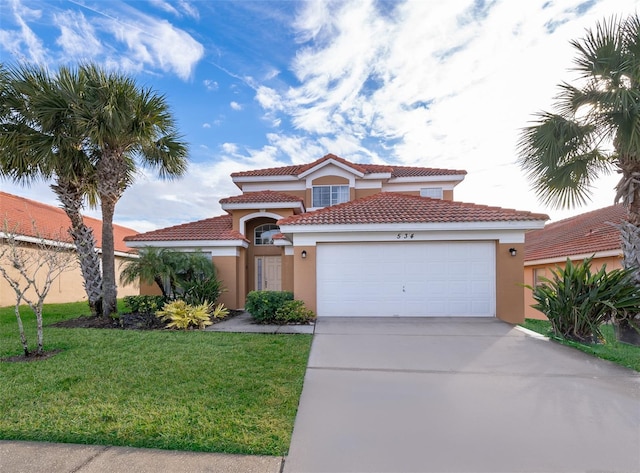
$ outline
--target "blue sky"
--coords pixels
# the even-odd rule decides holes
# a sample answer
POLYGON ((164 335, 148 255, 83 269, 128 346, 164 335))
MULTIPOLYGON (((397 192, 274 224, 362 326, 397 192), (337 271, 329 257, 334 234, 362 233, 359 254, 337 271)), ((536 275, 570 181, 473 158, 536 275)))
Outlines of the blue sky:
MULTIPOLYGON (((228 175, 234 171, 309 162, 331 152, 353 161, 464 169, 470 174, 456 189, 456 200, 548 213, 555 220, 613 203, 615 175, 599 181, 592 204, 579 210, 559 211, 541 206, 515 162, 518 133, 538 110, 549 108, 560 81, 573 79, 570 69, 574 54, 568 40, 579 38, 601 18, 634 13, 640 4, 633 0, 565 0, 545 1, 421 0, 409 1, 365 0, 322 1, 59 0, 0 0, 0 61, 12 64, 23 61, 43 64, 54 70, 60 65, 91 61, 129 73, 141 84, 166 95, 191 151, 189 173, 179 181, 163 182, 143 171, 116 207, 116 222, 143 231, 220 214, 219 198, 240 194, 228 175)), ((58 205, 45 182, 26 188, 0 180, 3 190, 58 205)))

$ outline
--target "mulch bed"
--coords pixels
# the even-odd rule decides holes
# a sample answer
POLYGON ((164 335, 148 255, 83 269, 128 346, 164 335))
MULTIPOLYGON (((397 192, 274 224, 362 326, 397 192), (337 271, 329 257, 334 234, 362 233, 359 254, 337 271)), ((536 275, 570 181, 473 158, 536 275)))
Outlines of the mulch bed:
MULTIPOLYGON (((59 322, 49 326, 60 328, 88 328, 111 329, 138 330, 161 330, 166 328, 166 323, 153 314, 135 313, 120 314, 118 318, 88 316, 84 316, 59 322)), ((213 324, 227 320, 243 313, 243 310, 230 310, 228 315, 224 318, 216 319, 212 319, 213 324)))

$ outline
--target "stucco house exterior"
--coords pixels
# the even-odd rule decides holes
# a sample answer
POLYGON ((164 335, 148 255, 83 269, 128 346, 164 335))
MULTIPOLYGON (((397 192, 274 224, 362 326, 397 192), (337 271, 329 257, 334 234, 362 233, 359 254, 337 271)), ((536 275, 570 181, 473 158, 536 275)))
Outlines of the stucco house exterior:
MULTIPOLYGON (((626 209, 621 205, 613 205, 545 225, 544 229, 528 232, 525 237, 524 280, 526 285, 534 286, 539 283, 541 277, 552 278, 552 271, 558 266, 563 267, 568 257, 574 263, 582 261, 586 258, 592 257, 592 270, 599 270, 604 264, 608 270, 622 268, 622 253, 620 235, 617 226, 626 218, 626 209)), ((525 314, 526 318, 546 319, 545 315, 530 306, 535 303, 530 289, 525 289, 525 314)))
MULTIPOLYGON (((54 239, 73 252, 73 246, 67 231, 70 226, 70 221, 62 209, 8 193, 0 192, 0 244, 5 244, 3 238, 6 221, 6 228, 18 235, 18 239, 28 244, 38 238, 54 239)), ((45 302, 50 303, 61 303, 82 301, 87 299, 80 268, 77 262, 72 269, 61 274, 52 287, 45 302)), ((114 224, 114 236, 116 255, 116 278, 119 278, 120 264, 134 256, 124 243, 124 237, 137 234, 135 230, 114 224)), ((0 277, 0 307, 9 306, 15 304, 15 294, 4 278, 0 277)), ((100 220, 89 217, 84 217, 85 224, 93 230, 99 252, 101 244, 102 224, 100 220)), ((133 284, 118 287, 118 297, 139 294, 139 284, 133 284)), ((37 251, 34 244, 33 251, 37 251)))
POLYGON ((210 255, 227 290, 220 299, 230 308, 243 308, 247 293, 252 290, 289 290, 320 316, 495 316, 514 323, 524 319, 524 305, 522 272, 525 231, 542 228, 548 217, 542 214, 456 202, 453 189, 465 178, 466 171, 415 167, 352 163, 331 153, 311 163, 234 173, 230 176, 242 193, 220 200, 224 215, 126 237, 126 244, 132 248, 152 246, 188 251, 203 251, 210 255))

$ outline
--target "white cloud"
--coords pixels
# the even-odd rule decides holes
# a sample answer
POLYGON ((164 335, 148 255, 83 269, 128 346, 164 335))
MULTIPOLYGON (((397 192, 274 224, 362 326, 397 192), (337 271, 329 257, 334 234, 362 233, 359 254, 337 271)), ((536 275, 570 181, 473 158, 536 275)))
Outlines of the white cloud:
MULTIPOLYGON (((42 64, 46 63, 48 55, 42 41, 28 25, 28 22, 40 19, 42 15, 42 10, 32 9, 24 5, 18 0, 11 0, 7 3, 11 6, 11 12, 18 28, 17 30, 6 30, 3 28, 0 32, 0 40, 4 48, 10 51, 14 56, 23 61, 27 61, 42 64)), ((3 15, 7 15, 6 11, 3 15)))
POLYGON ((233 110, 237 111, 241 111, 243 108, 243 106, 237 102, 233 101, 231 103, 230 101, 230 106, 233 110))
POLYGON ((82 13, 78 12, 67 11, 53 15, 56 23, 60 29, 60 36, 56 39, 56 43, 61 46, 65 57, 69 59, 76 58, 80 59, 94 57, 100 55, 103 50, 102 45, 96 34, 94 27, 90 24, 82 13))
POLYGON ((172 14, 177 17, 181 17, 185 15, 195 19, 199 19, 199 12, 192 4, 185 0, 178 0, 178 2, 171 3, 167 1, 163 0, 148 0, 150 4, 154 6, 159 9, 172 14), (176 4, 177 8, 173 5, 176 4))
POLYGON ((208 91, 213 91, 218 90, 219 86, 218 82, 209 79, 205 79, 203 82, 203 83, 205 87, 208 91))
POLYGON ((203 122, 202 127, 207 129, 210 128, 211 128, 211 124, 209 123, 204 123, 203 122))
POLYGON ((104 26, 120 41, 126 44, 128 57, 125 65, 137 64, 139 68, 146 66, 174 73, 185 81, 191 76, 196 65, 204 55, 204 47, 186 32, 174 26, 166 20, 160 20, 141 13, 137 11, 132 11, 132 21, 124 22, 110 18, 106 20, 104 26))
MULTIPOLYGON (((575 54, 568 40, 582 37, 586 28, 611 15, 632 13, 638 6, 634 0, 605 0, 594 3, 570 0, 541 3, 498 1, 482 5, 471 0, 440 2, 409 1, 390 5, 386 12, 379 12, 379 3, 372 0, 353 0, 333 3, 318 1, 304 3, 294 25, 300 46, 290 66, 301 85, 283 88, 257 86, 255 97, 271 121, 287 116, 298 130, 266 136, 270 143, 277 143, 286 154, 299 153, 297 137, 305 133, 305 145, 313 143, 347 158, 469 170, 466 181, 457 188, 456 197, 463 200, 549 212, 555 216, 567 213, 544 209, 536 200, 520 170, 515 164, 518 133, 539 109, 548 108, 557 92, 556 84, 572 77, 568 72, 575 54)), ((597 191, 595 207, 610 205, 613 197, 610 180, 602 180, 603 192, 597 191)))

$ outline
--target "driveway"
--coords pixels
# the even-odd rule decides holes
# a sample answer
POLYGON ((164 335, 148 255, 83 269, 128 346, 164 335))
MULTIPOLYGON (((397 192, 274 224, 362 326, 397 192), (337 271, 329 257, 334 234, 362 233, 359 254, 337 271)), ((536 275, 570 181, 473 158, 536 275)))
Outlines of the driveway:
POLYGON ((640 374, 548 341, 536 339, 497 319, 443 318, 405 319, 392 318, 321 318, 317 323, 290 451, 284 467, 284 473, 331 472, 640 472, 640 374))

